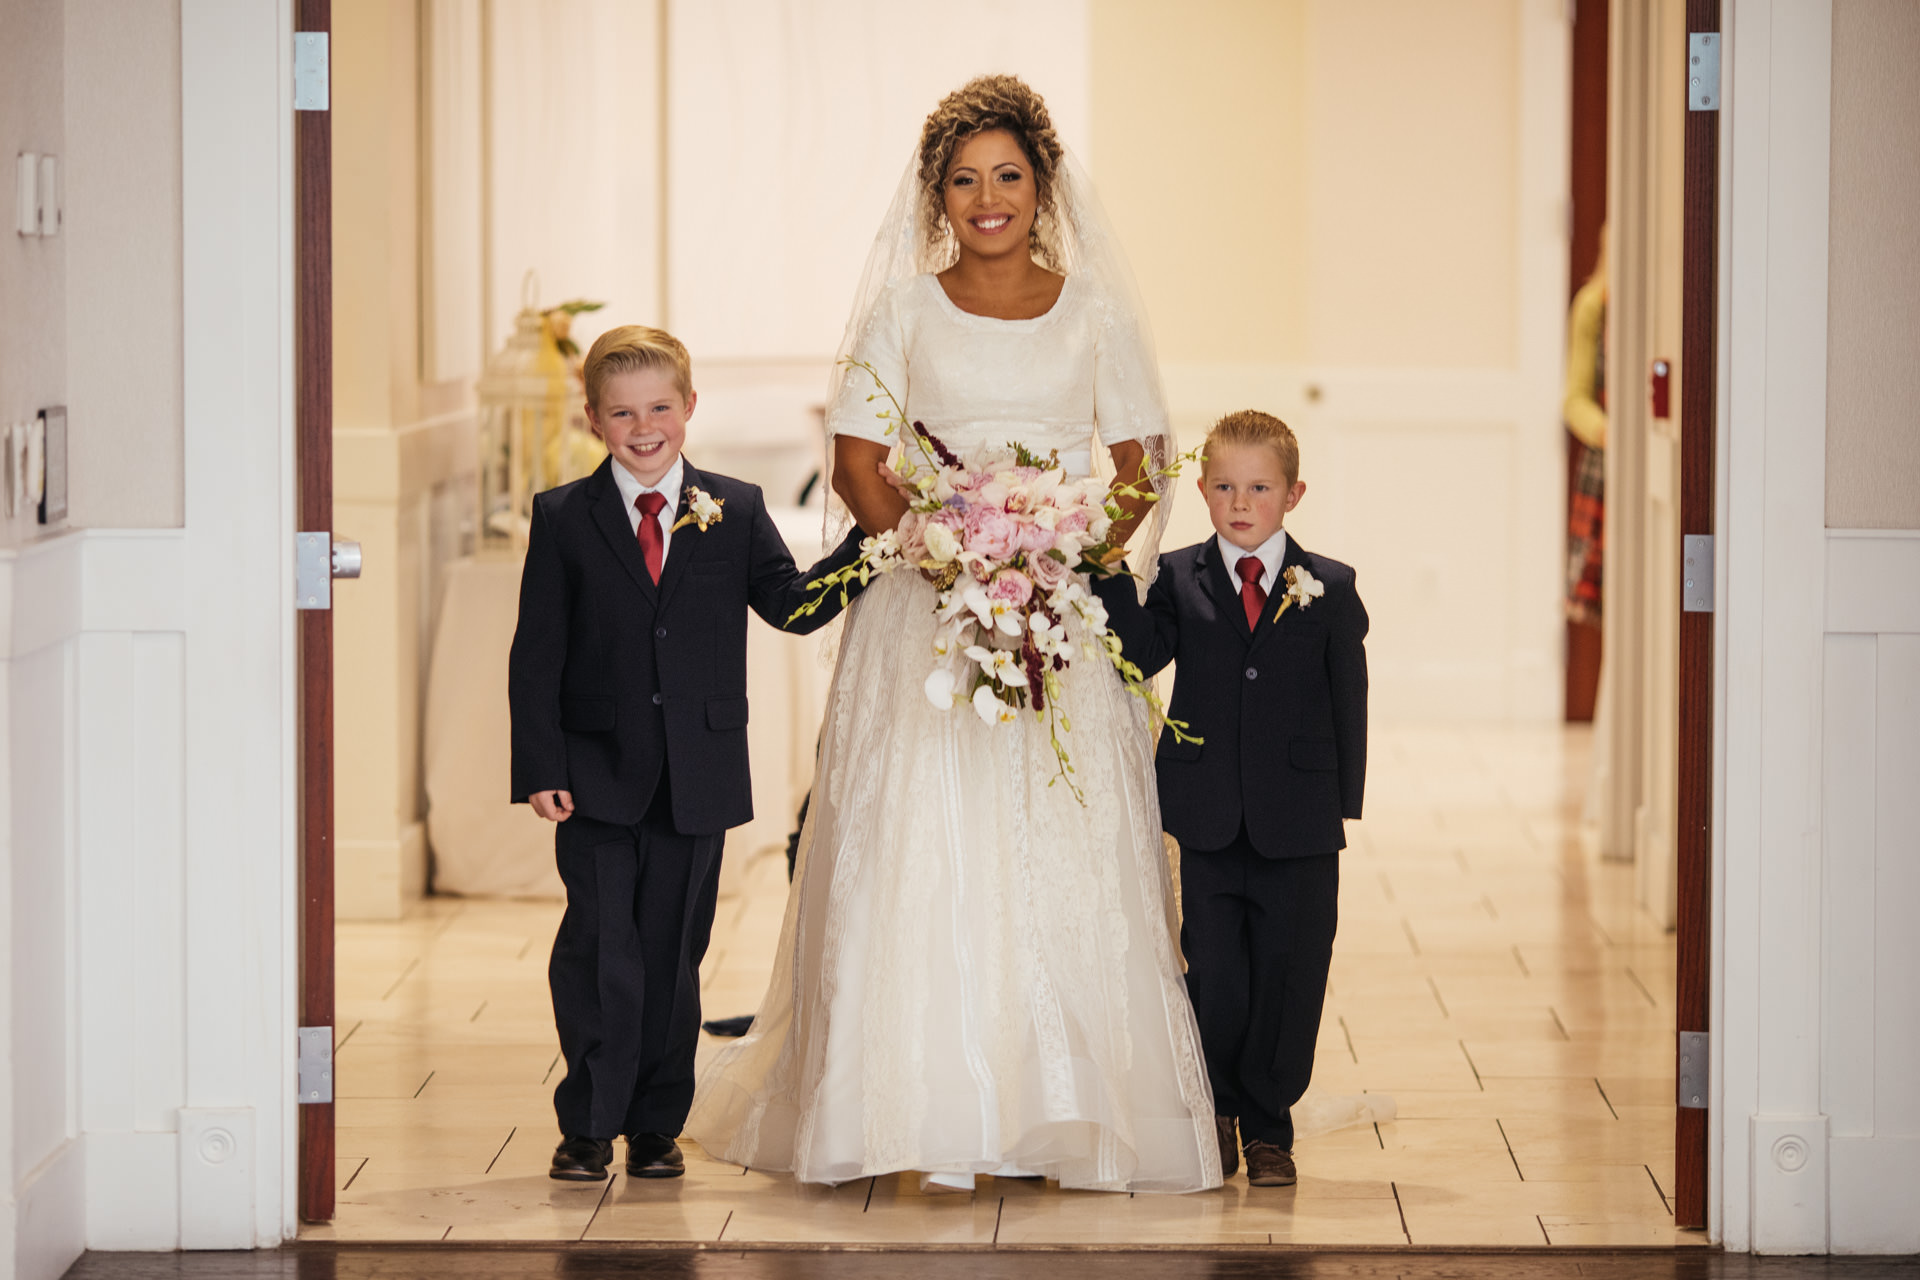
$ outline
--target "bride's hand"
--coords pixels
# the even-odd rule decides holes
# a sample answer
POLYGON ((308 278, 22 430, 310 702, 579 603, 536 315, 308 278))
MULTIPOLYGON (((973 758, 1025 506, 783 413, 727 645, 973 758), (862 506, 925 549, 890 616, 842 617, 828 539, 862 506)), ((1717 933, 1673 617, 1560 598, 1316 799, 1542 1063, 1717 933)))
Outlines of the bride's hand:
POLYGON ((886 460, 876 463, 876 470, 884 481, 909 502, 918 495, 886 460))

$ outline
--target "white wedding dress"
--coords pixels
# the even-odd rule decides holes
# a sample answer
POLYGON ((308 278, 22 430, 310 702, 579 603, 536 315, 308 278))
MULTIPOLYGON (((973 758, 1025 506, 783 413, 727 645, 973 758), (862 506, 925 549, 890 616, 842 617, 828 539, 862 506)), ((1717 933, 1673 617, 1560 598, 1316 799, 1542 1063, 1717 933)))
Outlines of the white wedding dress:
MULTIPOLYGON (((828 1184, 898 1170, 965 1176, 1019 1170, 1087 1189, 1175 1192, 1218 1186, 1221 1176, 1211 1094, 1176 949, 1146 710, 1102 657, 1075 661, 1059 703, 1083 807, 1065 785, 1047 785, 1057 771, 1046 725, 1030 713, 990 728, 966 706, 940 712, 922 692, 933 663, 933 587, 905 571, 876 580, 849 609, 823 733, 816 785, 771 983, 749 1035, 725 1048, 702 1075, 687 1132, 720 1159, 828 1184)), ((1001 321, 960 312, 931 274, 892 283, 854 346, 926 427, 962 456, 1017 440, 1085 475, 1095 448, 1137 438, 1161 456, 1171 435, 1131 316, 1073 275, 1052 310, 1033 320, 1001 321)), ((833 433, 885 440, 864 373, 847 378, 827 420, 833 433)))

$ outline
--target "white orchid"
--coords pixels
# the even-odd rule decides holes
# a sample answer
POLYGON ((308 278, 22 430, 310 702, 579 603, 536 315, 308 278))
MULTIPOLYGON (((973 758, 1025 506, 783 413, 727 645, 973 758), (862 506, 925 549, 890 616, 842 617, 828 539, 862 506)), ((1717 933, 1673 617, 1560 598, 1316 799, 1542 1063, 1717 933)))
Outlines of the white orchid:
POLYGON ((1049 623, 1045 615, 1036 612, 1029 617, 1030 634, 1036 651, 1045 656, 1051 657, 1064 651, 1067 644, 1065 623, 1049 623))
POLYGON ((995 696, 992 685, 983 684, 976 689, 971 700, 975 710, 985 724, 992 725, 1011 723, 1017 718, 1017 709, 995 696))
POLYGON ((937 710, 944 711, 951 709, 956 703, 956 677, 954 672, 944 667, 940 667, 933 670, 924 681, 923 689, 929 701, 937 710))
POLYGON ((965 656, 979 664, 982 670, 989 678, 1009 687, 1023 688, 1028 686, 1029 680, 1015 653, 1008 650, 995 650, 976 645, 964 649, 965 656))
POLYGON ((939 659, 946 659, 959 648, 963 633, 969 624, 962 622, 957 624, 951 623, 942 626, 936 631, 932 646, 934 656, 939 659))
POLYGON ((1013 638, 1019 638, 1024 632, 1022 609, 1012 604, 991 598, 984 585, 974 583, 965 588, 963 599, 983 628, 994 630, 1013 638))

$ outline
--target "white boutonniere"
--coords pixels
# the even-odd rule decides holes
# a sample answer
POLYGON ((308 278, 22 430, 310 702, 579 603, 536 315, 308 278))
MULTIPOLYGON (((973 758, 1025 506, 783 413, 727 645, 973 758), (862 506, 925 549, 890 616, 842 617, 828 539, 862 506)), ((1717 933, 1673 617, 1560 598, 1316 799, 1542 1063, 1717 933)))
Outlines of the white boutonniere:
POLYGON ((697 525, 699 531, 704 532, 712 525, 721 522, 724 500, 716 499, 696 486, 689 489, 689 511, 675 522, 670 530, 675 532, 690 524, 697 525))
POLYGON ((1276 623, 1289 606, 1297 604, 1304 610, 1316 599, 1324 595, 1324 584, 1312 576, 1304 566, 1296 565, 1286 568, 1284 576, 1288 586, 1273 619, 1276 623))

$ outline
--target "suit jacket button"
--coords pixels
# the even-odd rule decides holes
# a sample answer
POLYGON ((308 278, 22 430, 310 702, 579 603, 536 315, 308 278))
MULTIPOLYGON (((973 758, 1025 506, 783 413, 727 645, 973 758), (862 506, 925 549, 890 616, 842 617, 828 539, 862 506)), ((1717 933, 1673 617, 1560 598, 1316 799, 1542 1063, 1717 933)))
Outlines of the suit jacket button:
POLYGON ((660 693, 656 693, 652 695, 652 701, 654 705, 661 705, 663 702, 663 695, 660 693))
POLYGON ((661 639, 665 639, 667 636, 667 629, 664 627, 660 627, 656 629, 655 634, 656 638, 661 639))
POLYGON ((1258 672, 1256 668, 1250 667, 1245 670, 1245 678, 1250 681, 1258 678, 1258 672))

